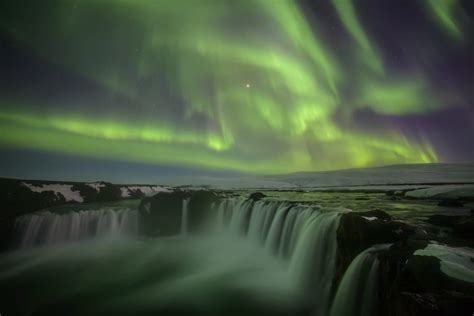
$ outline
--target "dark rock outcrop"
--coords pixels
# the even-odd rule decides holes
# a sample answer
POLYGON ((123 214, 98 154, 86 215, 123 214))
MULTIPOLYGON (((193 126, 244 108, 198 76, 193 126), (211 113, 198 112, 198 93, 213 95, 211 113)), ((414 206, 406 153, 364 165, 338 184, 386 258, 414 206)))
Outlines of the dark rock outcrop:
POLYGON ((340 279, 350 263, 360 252, 376 244, 391 243, 403 240, 412 235, 415 234, 416 228, 402 222, 392 221, 390 215, 380 210, 375 210, 366 212, 354 212, 342 214, 337 232, 338 252, 338 258, 336 279, 340 279))
POLYGON ((66 201, 63 195, 52 191, 34 192, 29 188, 21 183, 22 181, 11 179, 0 179, 0 203, 1 207, 0 214, 0 218, 10 218, 29 213, 34 212, 41 209, 66 203, 66 201))
POLYGON ((189 196, 188 192, 178 190, 173 192, 161 192, 151 197, 144 198, 139 207, 139 229, 141 233, 151 236, 169 236, 179 234, 181 230, 182 214, 183 200, 189 196))
MULTIPOLYGON (((376 244, 394 243, 389 249, 381 252, 377 255, 380 263, 379 268, 379 302, 377 308, 379 315, 401 316, 446 315, 471 315, 474 307, 474 284, 450 277, 441 270, 440 258, 432 256, 423 256, 414 254, 416 250, 425 248, 429 242, 426 237, 419 235, 417 228, 404 223, 392 220, 388 214, 379 210, 365 212, 350 212, 342 215, 337 233, 338 247, 338 253, 335 284, 339 283, 350 262, 362 251, 376 244)), ((465 238, 471 238, 474 231, 474 216, 460 216, 434 215, 429 217, 428 222, 438 226, 449 227, 455 235, 465 238)))
POLYGON ((83 198, 86 203, 90 202, 94 202, 98 200, 97 199, 98 193, 96 189, 85 183, 76 183, 70 188, 74 191, 79 191, 80 194, 83 198))
POLYGON ((76 183, 70 188, 74 191, 78 191, 83 198, 85 202, 105 202, 118 200, 122 199, 121 191, 120 186, 111 183, 105 182, 97 182, 97 189, 88 184, 84 183, 76 183))
POLYGON ((105 202, 110 201, 120 200, 122 198, 121 195, 121 191, 120 187, 112 184, 103 182, 103 186, 99 188, 99 190, 97 196, 97 201, 105 202))
POLYGON ((188 208, 188 228, 189 232, 197 232, 201 230, 205 225, 209 223, 209 219, 216 218, 215 214, 211 213, 216 209, 211 206, 219 200, 218 196, 215 192, 204 190, 200 190, 192 193, 189 199, 188 208))
POLYGON ((359 212, 355 213, 361 216, 369 218, 374 217, 380 220, 382 220, 387 221, 392 219, 392 217, 390 215, 383 211, 378 209, 374 209, 376 210, 372 210, 363 212, 359 212))
POLYGON ((436 214, 436 215, 429 216, 427 221, 431 224, 444 227, 448 227, 452 229, 452 234, 456 237, 474 239, 474 215, 464 216, 457 216, 436 214))
POLYGON ((249 199, 254 200, 252 201, 256 201, 261 200, 261 199, 266 197, 266 195, 260 192, 252 192, 254 193, 250 194, 249 199))
POLYGON ((219 198, 215 192, 206 190, 190 191, 177 190, 173 192, 161 192, 151 197, 147 197, 142 200, 139 209, 139 221, 141 233, 151 236, 171 236, 180 234, 183 222, 183 207, 186 200, 188 201, 188 209, 187 213, 188 219, 188 232, 197 232, 206 224, 208 219, 212 217, 211 212, 213 211, 212 204, 217 202, 219 198))
POLYGON ((470 283, 449 277, 440 270, 440 259, 433 256, 424 256, 414 255, 415 250, 426 248, 427 241, 409 239, 395 244, 387 251, 379 255, 380 265, 379 277, 380 275, 379 290, 381 294, 378 309, 380 315, 402 316, 443 315, 471 315, 474 304, 474 286, 470 283))
POLYGON ((129 198, 134 199, 140 199, 145 197, 145 195, 141 190, 137 189, 128 189, 129 197, 129 198))
POLYGON ((50 207, 60 205, 66 203, 65 197, 60 193, 56 193, 52 191, 34 192, 29 188, 23 184, 23 181, 12 179, 0 179, 0 252, 9 249, 13 242, 13 233, 14 221, 16 217, 50 207))
POLYGON ((474 303, 473 297, 459 292, 446 292, 441 294, 425 293, 402 292, 390 303, 385 306, 381 315, 396 316, 471 316, 474 303))

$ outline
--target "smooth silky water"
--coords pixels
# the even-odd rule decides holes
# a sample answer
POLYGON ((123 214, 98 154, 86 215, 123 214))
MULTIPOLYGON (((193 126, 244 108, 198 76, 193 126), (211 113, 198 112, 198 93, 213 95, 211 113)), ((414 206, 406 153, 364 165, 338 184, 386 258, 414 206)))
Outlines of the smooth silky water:
MULTIPOLYGON (((0 257, 0 295, 5 301, 2 307, 7 315, 219 315, 342 315, 337 311, 331 313, 332 293, 337 251, 336 233, 341 210, 307 205, 297 205, 279 201, 252 201, 241 198, 228 198, 213 206, 216 215, 208 221, 207 229, 201 234, 188 234, 188 199, 182 201, 181 234, 167 238, 145 238, 138 235, 136 207, 117 205, 96 205, 96 209, 89 208, 57 213, 51 210, 18 218, 16 225, 19 249, 0 257)), ((345 292, 337 291, 336 300, 344 300, 345 292)), ((373 262, 369 260, 366 265, 372 268, 373 262)))

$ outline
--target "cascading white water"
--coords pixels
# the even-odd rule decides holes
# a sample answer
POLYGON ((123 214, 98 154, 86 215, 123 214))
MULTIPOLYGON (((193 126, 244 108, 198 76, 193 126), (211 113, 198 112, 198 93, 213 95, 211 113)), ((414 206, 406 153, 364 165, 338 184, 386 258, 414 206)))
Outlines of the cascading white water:
POLYGON ((330 316, 343 316, 347 315, 362 316, 370 316, 376 314, 377 291, 377 281, 378 277, 379 261, 376 256, 378 252, 388 249, 391 244, 380 244, 367 249, 358 255, 351 263, 347 269, 339 286, 331 308, 330 316))
POLYGON ((185 198, 187 199, 183 199, 182 204, 182 210, 181 229, 181 233, 182 235, 186 235, 188 232, 188 210, 189 198, 185 198))
POLYGON ((337 245, 336 234, 340 215, 336 212, 325 212, 317 207, 298 205, 277 201, 260 201, 254 202, 250 200, 236 199, 225 199, 218 206, 217 227, 218 231, 226 231, 243 236, 249 240, 260 244, 270 253, 287 260, 289 272, 298 287, 304 290, 308 289, 312 299, 318 297, 315 308, 317 315, 326 315, 329 311, 331 288, 335 270, 337 245))
POLYGON ((65 241, 75 241, 90 237, 101 236, 111 236, 119 234, 136 234, 138 218, 136 210, 120 208, 105 208, 97 210, 86 210, 75 212, 69 212, 65 214, 57 214, 49 212, 45 212, 22 216, 17 219, 15 223, 15 228, 20 238, 19 244, 21 248, 36 246, 36 245, 53 244, 65 241))
MULTIPOLYGON (((118 253, 133 253, 133 263, 120 258, 120 262, 129 262, 123 266, 115 264, 116 269, 138 273, 148 273, 146 269, 130 270, 127 265, 136 266, 136 258, 141 255, 158 265, 166 264, 169 257, 174 255, 180 258, 172 266, 182 266, 177 270, 171 269, 176 275, 175 287, 181 292, 186 289, 188 281, 191 297, 195 296, 195 285, 215 290, 216 285, 224 285, 232 291, 239 290, 244 281, 249 283, 249 288, 258 292, 261 297, 266 297, 274 290, 271 301, 275 303, 289 299, 313 310, 315 315, 328 315, 333 285, 337 246, 336 235, 340 213, 313 206, 277 201, 255 201, 239 198, 227 198, 216 204, 212 209, 217 216, 210 218, 214 225, 213 230, 208 234, 189 236, 188 208, 190 199, 183 199, 181 211, 181 238, 166 238, 150 240, 121 239, 119 244, 115 238, 110 241, 101 239, 87 241, 64 247, 49 247, 43 251, 54 254, 57 250, 59 255, 51 260, 62 260, 63 252, 75 246, 86 254, 78 254, 78 259, 87 258, 85 249, 102 244, 108 247, 117 247, 108 252, 107 258, 113 258, 118 253), (135 252, 135 248, 141 249, 146 241, 146 252, 135 252), (192 259, 181 260, 184 255, 192 259), (266 278, 263 273, 269 273, 266 278)), ((46 212, 21 217, 17 221, 17 229, 22 233, 21 246, 26 247, 118 233, 137 233, 137 210, 110 208, 67 213, 62 215, 46 212)), ((152 280, 163 273, 157 270, 153 274, 141 279, 152 280)), ((154 284, 158 289, 161 285, 159 276, 154 284)), ((110 274, 110 280, 117 280, 110 274)), ((142 293, 154 293, 147 290, 142 293)), ((71 250, 70 255, 77 252, 71 250)))

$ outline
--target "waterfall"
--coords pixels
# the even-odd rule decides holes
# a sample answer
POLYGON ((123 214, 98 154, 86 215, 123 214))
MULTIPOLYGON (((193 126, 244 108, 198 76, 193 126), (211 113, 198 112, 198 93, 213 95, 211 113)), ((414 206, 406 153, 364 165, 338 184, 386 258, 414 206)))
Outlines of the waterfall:
POLYGON ((15 223, 15 229, 20 236, 19 245, 23 248, 46 244, 53 244, 65 241, 75 241, 90 237, 101 236, 111 236, 119 234, 137 234, 137 210, 124 209, 105 208, 97 210, 84 210, 76 212, 70 212, 63 214, 57 214, 50 212, 44 212, 22 216, 18 218, 15 223))
POLYGON ((330 316, 341 316, 345 315, 362 316, 376 315, 377 289, 379 261, 377 257, 378 252, 388 249, 391 244, 380 244, 367 249, 358 255, 351 263, 347 269, 340 284, 333 302, 330 316))
POLYGON ((185 198, 187 199, 183 199, 182 204, 182 209, 181 228, 181 233, 182 235, 186 235, 188 232, 188 210, 189 198, 185 198))
MULTIPOLYGON (((186 279, 186 275, 196 273, 201 281, 209 280, 209 285, 212 289, 222 278, 221 271, 229 271, 229 278, 235 281, 238 289, 244 277, 252 286, 268 286, 264 291, 269 294, 273 286, 279 286, 293 295, 304 308, 313 311, 315 315, 329 315, 335 270, 337 249, 336 231, 339 223, 340 213, 332 209, 326 209, 316 206, 298 204, 282 201, 252 200, 240 198, 227 198, 213 204, 209 209, 211 230, 208 234, 198 234, 190 237, 189 207, 192 197, 182 200, 181 209, 176 211, 176 222, 180 227, 182 238, 163 238, 139 240, 121 240, 119 244, 110 243, 109 247, 118 247, 111 254, 118 252, 128 241, 130 249, 147 244, 144 258, 161 258, 156 264, 166 264, 167 260, 161 260, 173 256, 177 256, 175 265, 191 266, 193 271, 183 270, 188 274, 180 275, 181 268, 176 270, 178 283, 186 279), (261 277, 263 272, 272 270, 271 277, 261 277), (189 260, 179 261, 181 255, 190 255, 189 260), (258 273, 248 275, 257 268, 258 273), (238 272, 238 278, 231 275, 238 272)), ((104 207, 97 210, 86 210, 61 214, 45 212, 22 216, 16 220, 16 228, 21 237, 20 246, 25 247, 84 239, 97 236, 107 236, 125 233, 137 234, 138 211, 130 209, 120 209, 116 207, 104 207)), ((70 245, 81 249, 109 241, 100 239, 70 245)), ((43 251, 56 251, 55 247, 49 247, 43 251)), ((194 284, 196 278, 192 277, 188 281, 194 284)), ((235 286, 226 282, 226 286, 235 286)), ((149 214, 151 209, 144 209, 149 214)), ((369 283, 375 286, 375 281, 369 283)), ((135 260, 131 265, 136 266, 135 260)))
POLYGON ((252 242, 259 243, 266 251, 287 261, 289 272, 296 286, 310 293, 312 302, 317 297, 315 309, 318 315, 327 315, 329 310, 332 283, 335 271, 337 243, 336 234, 340 215, 336 212, 324 212, 318 207, 299 205, 278 201, 260 201, 254 202, 250 200, 236 199, 225 199, 217 207, 217 230, 225 231, 242 236, 252 242))

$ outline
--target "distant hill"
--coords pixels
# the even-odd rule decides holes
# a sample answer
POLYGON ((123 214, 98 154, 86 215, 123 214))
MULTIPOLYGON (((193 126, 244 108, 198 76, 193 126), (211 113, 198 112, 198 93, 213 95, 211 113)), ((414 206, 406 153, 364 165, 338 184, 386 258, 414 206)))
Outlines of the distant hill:
POLYGON ((260 177, 269 181, 285 182, 295 186, 304 187, 350 186, 375 185, 416 184, 465 183, 474 183, 474 163, 451 164, 443 163, 438 163, 434 164, 412 164, 394 165, 379 167, 317 172, 301 172, 260 177))

